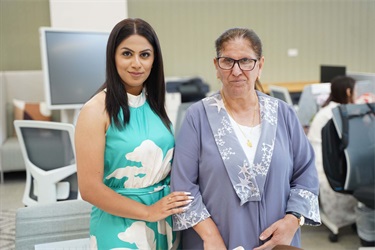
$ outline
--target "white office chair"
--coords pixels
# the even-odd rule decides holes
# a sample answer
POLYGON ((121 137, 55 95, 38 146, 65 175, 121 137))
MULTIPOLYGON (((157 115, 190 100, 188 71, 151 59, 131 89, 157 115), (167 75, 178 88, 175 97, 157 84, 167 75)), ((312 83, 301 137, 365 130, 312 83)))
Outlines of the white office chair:
POLYGON ((26 176, 27 176, 25 189, 23 197, 23 203, 27 206, 56 202, 61 200, 74 199, 80 198, 78 190, 76 171, 74 139, 74 126, 71 124, 56 122, 52 122, 25 120, 15 120, 14 123, 17 135, 26 167, 26 176))

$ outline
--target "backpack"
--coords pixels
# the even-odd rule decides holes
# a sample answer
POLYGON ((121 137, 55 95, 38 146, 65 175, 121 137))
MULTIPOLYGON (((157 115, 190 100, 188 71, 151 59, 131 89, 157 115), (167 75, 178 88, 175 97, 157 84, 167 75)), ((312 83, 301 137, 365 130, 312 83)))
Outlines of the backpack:
POLYGON ((363 185, 374 182, 375 154, 375 103, 369 104, 352 104, 340 105, 332 110, 333 116, 322 129, 321 133, 322 141, 322 146, 323 168, 329 183, 332 189, 337 192, 342 193, 352 194, 359 185, 363 185))

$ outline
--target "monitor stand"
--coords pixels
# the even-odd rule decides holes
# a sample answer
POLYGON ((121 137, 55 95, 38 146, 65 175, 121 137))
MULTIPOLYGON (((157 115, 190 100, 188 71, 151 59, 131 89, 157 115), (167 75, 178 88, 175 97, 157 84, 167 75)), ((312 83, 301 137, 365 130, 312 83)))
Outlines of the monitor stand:
POLYGON ((68 123, 70 123, 74 125, 75 127, 77 119, 80 111, 80 109, 62 109, 60 114, 61 116, 61 122, 68 123))

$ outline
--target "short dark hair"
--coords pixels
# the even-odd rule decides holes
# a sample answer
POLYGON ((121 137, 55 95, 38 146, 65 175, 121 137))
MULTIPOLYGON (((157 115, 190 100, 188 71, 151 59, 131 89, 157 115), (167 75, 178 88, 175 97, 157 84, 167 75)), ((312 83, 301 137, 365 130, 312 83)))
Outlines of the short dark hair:
POLYGON ((107 45, 106 58, 106 80, 100 90, 107 89, 106 100, 106 109, 112 121, 113 120, 117 128, 122 128, 129 122, 130 116, 127 94, 121 79, 117 71, 115 57, 116 49, 122 41, 132 35, 136 34, 145 38, 152 46, 154 50, 154 60, 150 74, 144 83, 144 86, 146 90, 146 97, 152 110, 160 117, 167 128, 170 129, 171 123, 167 115, 165 108, 165 84, 163 62, 161 50, 158 38, 156 33, 149 23, 139 18, 127 18, 115 25, 110 34, 107 45), (125 119, 123 121, 119 121, 118 115, 120 111, 121 107, 125 119))

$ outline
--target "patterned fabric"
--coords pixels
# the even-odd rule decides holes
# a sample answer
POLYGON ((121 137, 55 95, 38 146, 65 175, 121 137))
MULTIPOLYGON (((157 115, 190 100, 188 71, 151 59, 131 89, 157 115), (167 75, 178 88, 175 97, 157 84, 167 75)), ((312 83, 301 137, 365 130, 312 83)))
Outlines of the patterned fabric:
MULTIPOLYGON (((259 237, 262 232, 276 221, 283 218, 288 210, 301 213, 305 217, 307 225, 320 225, 318 198, 319 186, 314 161, 313 151, 293 109, 285 103, 262 93, 257 92, 260 103, 261 121, 261 133, 254 159, 248 159, 238 139, 222 102, 220 94, 216 93, 190 106, 187 111, 179 133, 177 137, 171 177, 171 187, 172 191, 184 190, 190 192, 194 196, 194 200, 183 214, 173 215, 173 229, 181 231, 182 249, 203 249, 203 241, 193 228, 198 223, 210 217, 215 222, 228 249, 233 249, 241 245, 246 249, 252 249, 263 244, 259 237)), ((300 229, 293 238, 291 245, 300 247, 300 229)))
POLYGON ((234 188, 241 201, 241 205, 249 201, 253 201, 260 200, 260 189, 263 190, 263 187, 258 187, 257 183, 264 184, 264 179, 268 171, 272 156, 276 131, 278 101, 262 97, 259 98, 260 114, 262 120, 262 130, 268 133, 261 133, 260 144, 261 150, 257 150, 254 160, 250 163, 240 145, 237 137, 233 130, 231 123, 223 101, 220 94, 211 97, 205 98, 203 102, 209 122, 215 138, 215 140, 225 165, 234 188), (231 165, 235 165, 239 168, 232 168, 231 165), (220 123, 216 121, 221 121, 220 123))
MULTIPOLYGON (((104 177, 103 183, 118 193, 129 198, 146 205, 152 205, 170 192, 169 185, 169 175, 174 147, 174 138, 159 118, 152 110, 142 94, 142 101, 134 100, 134 96, 130 96, 129 101, 137 104, 130 107, 130 121, 123 130, 119 131, 114 125, 110 125, 106 134, 104 177)), ((119 217, 107 213, 93 206, 90 224, 90 241, 91 249, 176 249, 178 242, 175 235, 172 231, 172 217, 156 222, 148 222, 119 217)), ((122 111, 118 116, 123 119, 122 111)))

